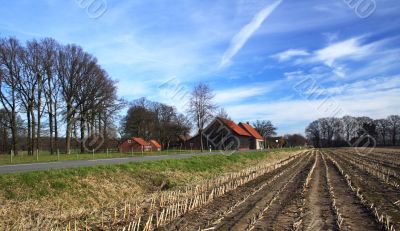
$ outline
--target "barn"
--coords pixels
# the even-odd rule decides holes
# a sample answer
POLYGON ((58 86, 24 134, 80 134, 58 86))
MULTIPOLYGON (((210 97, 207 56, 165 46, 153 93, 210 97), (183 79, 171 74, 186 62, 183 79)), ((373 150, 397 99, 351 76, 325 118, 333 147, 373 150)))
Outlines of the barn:
POLYGON ((119 147, 119 151, 122 152, 134 152, 151 151, 152 149, 152 145, 143 139, 138 137, 133 137, 123 142, 119 147))
POLYGON ((240 122, 242 123, 239 123, 239 126, 245 130, 251 135, 250 140, 250 144, 249 148, 251 149, 260 150, 264 149, 265 145, 265 143, 263 137, 257 132, 253 126, 251 126, 249 122, 244 123, 240 122))
POLYGON ((161 151, 161 146, 156 140, 152 139, 149 143, 150 143, 152 151, 161 151))
MULTIPOLYGON (((211 148, 213 150, 229 149, 242 150, 246 150, 250 149, 250 139, 252 136, 246 131, 234 122, 228 119, 217 117, 203 130, 203 148, 206 150, 211 148)), ((201 141, 200 134, 198 134, 186 142, 186 149, 201 150, 201 141)))

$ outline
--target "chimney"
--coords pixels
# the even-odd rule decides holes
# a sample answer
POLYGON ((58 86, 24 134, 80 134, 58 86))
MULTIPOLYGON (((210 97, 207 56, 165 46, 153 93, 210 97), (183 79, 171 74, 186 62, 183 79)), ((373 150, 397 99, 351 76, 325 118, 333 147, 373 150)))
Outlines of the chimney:
POLYGON ((249 125, 250 125, 249 121, 245 122, 249 125))

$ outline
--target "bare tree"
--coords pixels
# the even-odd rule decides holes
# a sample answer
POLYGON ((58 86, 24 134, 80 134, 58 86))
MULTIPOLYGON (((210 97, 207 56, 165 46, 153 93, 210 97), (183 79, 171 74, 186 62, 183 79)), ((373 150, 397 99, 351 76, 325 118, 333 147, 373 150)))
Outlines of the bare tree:
POLYGON ((300 146, 304 146, 307 142, 307 140, 303 135, 299 134, 295 134, 291 135, 285 135, 285 139, 287 140, 287 144, 292 147, 300 146))
POLYGON ((73 131, 73 126, 75 121, 77 110, 80 106, 81 101, 77 103, 78 92, 81 87, 83 80, 86 76, 88 69, 88 65, 93 59, 90 55, 83 51, 81 47, 74 45, 67 45, 60 50, 57 59, 57 72, 59 77, 60 89, 63 100, 66 105, 66 109, 64 118, 66 122, 66 152, 69 153, 71 144, 71 135, 73 131))
POLYGON ((400 132, 400 116, 398 115, 392 115, 387 118, 387 120, 389 125, 389 129, 392 141, 392 145, 395 146, 396 144, 396 139, 398 135, 400 132))
POLYGON ((3 109, 0 109, 0 153, 4 153, 9 152, 11 148, 9 142, 9 137, 11 125, 10 121, 10 117, 5 109, 1 108, 3 109))
POLYGON ((387 144, 386 139, 389 134, 389 127, 390 125, 388 120, 386 119, 379 119, 374 121, 375 125, 376 123, 376 130, 378 134, 381 138, 382 140, 382 144, 385 146, 387 144))
POLYGON ((311 122, 306 128, 306 135, 309 140, 313 142, 314 147, 321 147, 321 128, 320 124, 318 120, 311 122))
POLYGON ((17 39, 13 38, 9 38, 7 39, 1 39, 0 42, 0 101, 7 114, 10 118, 11 124, 12 146, 13 151, 18 155, 17 132, 17 96, 18 92, 17 90, 18 80, 21 76, 21 64, 20 53, 24 51, 17 39))
POLYGON ((257 120, 257 121, 253 123, 253 125, 257 132, 263 136, 264 138, 276 135, 276 132, 277 128, 273 125, 271 121, 265 120, 257 120))
POLYGON ((350 142, 352 138, 356 136, 357 126, 357 122, 355 118, 351 116, 344 116, 342 119, 343 129, 344 135, 344 139, 348 142, 350 142))
POLYGON ((216 118, 217 117, 223 118, 231 120, 228 114, 225 109, 221 107, 221 109, 220 107, 216 114, 216 118))
POLYGON ((204 149, 203 144, 203 130, 206 125, 213 117, 213 113, 217 108, 216 104, 214 104, 213 100, 215 95, 213 93, 211 89, 207 84, 203 83, 199 83, 198 85, 194 87, 193 91, 191 93, 191 98, 189 103, 188 112, 190 116, 195 123, 199 133, 200 137, 201 152, 204 149))
POLYGON ((57 86, 58 82, 56 74, 56 56, 59 48, 59 44, 55 40, 50 38, 46 38, 41 41, 41 62, 44 70, 43 85, 45 103, 47 110, 49 126, 49 133, 50 153, 53 154, 54 152, 54 137, 55 129, 57 120, 56 117, 58 95, 59 91, 57 86))
POLYGON ((17 95, 24 112, 26 113, 27 117, 28 134, 27 138, 28 148, 28 154, 32 155, 34 150, 37 149, 37 145, 35 145, 37 142, 36 135, 37 137, 37 129, 40 133, 40 111, 36 115, 34 109, 38 106, 39 102, 38 96, 40 96, 38 86, 40 80, 42 75, 40 66, 39 47, 37 41, 27 42, 27 47, 20 53, 22 62, 22 72, 21 76, 17 80, 18 84, 17 85, 18 95, 17 95), (37 118, 38 123, 35 122, 37 118))

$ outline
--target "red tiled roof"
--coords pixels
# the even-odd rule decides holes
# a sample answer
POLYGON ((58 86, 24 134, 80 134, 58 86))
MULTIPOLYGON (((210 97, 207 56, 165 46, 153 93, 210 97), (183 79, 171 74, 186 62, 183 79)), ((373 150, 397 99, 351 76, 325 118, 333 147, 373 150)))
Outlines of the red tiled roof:
POLYGON ((133 140, 140 145, 144 146, 148 146, 150 144, 144 140, 144 139, 136 137, 132 137, 132 141, 133 140))
POLYGON ((155 140, 150 140, 150 144, 155 147, 157 148, 161 148, 161 145, 155 140))
POLYGON ((251 136, 251 135, 238 125, 234 122, 230 120, 224 118, 218 117, 217 117, 219 120, 235 132, 236 134, 244 136, 251 136))
POLYGON ((243 124, 242 122, 238 124, 240 125, 249 133, 255 138, 258 139, 263 139, 262 137, 250 124, 244 123, 243 124))

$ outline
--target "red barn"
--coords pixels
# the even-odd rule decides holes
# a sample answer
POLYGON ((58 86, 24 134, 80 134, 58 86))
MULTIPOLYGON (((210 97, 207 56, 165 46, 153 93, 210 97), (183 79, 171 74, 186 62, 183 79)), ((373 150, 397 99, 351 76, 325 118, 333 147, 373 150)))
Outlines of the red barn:
MULTIPOLYGON (((250 139, 253 136, 244 129, 232 121, 221 117, 216 117, 203 131, 203 147, 206 151, 210 148, 213 150, 219 150, 227 148, 231 149, 244 150, 250 150, 250 139), (229 145, 233 145, 230 148, 229 145)), ((201 150, 201 138, 199 133, 188 141, 186 149, 201 150)))
POLYGON ((151 144, 145 141, 144 139, 136 137, 132 137, 121 144, 119 147, 120 152, 133 152, 150 151, 152 148, 151 144))
POLYGON ((240 122, 239 125, 241 127, 245 130, 251 135, 250 142, 250 149, 253 149, 260 150, 264 148, 264 140, 262 136, 256 131, 254 127, 249 124, 249 122, 245 123, 240 122))
POLYGON ((153 151, 161 151, 161 145, 155 140, 150 140, 150 142, 149 142, 153 151))

